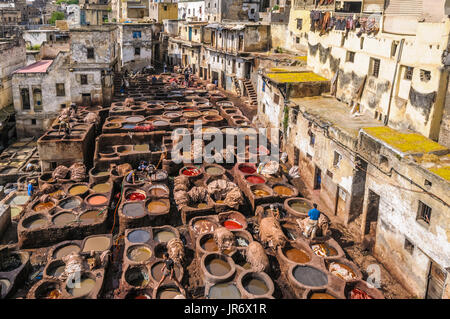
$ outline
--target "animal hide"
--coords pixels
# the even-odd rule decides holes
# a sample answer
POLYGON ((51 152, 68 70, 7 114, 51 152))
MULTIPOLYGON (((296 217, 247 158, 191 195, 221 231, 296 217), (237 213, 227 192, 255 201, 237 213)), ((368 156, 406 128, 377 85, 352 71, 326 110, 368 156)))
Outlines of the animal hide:
POLYGON ((275 248, 279 246, 283 247, 286 243, 287 239, 283 232, 279 223, 274 217, 266 217, 261 220, 259 230, 259 235, 262 242, 266 244, 270 247, 275 248))
POLYGON ((252 270, 257 272, 262 271, 268 272, 269 268, 269 260, 262 245, 258 242, 256 241, 252 241, 248 246, 248 248, 246 254, 246 260, 251 264, 252 268, 252 270))
POLYGON ((184 252, 184 246, 182 241, 178 238, 172 238, 167 244, 167 249, 169 256, 172 260, 177 263, 182 264, 185 255, 184 252))
POLYGON ((220 252, 222 252, 225 250, 229 250, 233 249, 235 240, 234 235, 231 231, 224 227, 218 227, 214 232, 214 239, 218 247, 220 252))
POLYGON ((67 176, 69 172, 69 168, 63 165, 61 165, 57 167, 56 168, 52 173, 52 177, 55 179, 65 179, 67 176))

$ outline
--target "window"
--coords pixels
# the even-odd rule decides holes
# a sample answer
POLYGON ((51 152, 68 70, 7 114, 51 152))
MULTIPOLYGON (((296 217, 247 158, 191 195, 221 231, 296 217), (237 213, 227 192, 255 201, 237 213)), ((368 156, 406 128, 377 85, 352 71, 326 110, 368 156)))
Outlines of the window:
POLYGON ((425 178, 424 184, 425 186, 430 187, 432 186, 432 182, 426 179, 425 178))
POLYGON ((263 80, 262 87, 262 91, 265 92, 265 88, 266 84, 263 80))
POLYGON ((388 166, 388 158, 386 156, 382 155, 379 156, 379 161, 380 165, 384 166, 388 166))
POLYGON ((424 222, 429 225, 430 223, 431 214, 432 210, 430 207, 423 203, 424 202, 419 201, 418 210, 417 221, 424 222))
POLYGON ((266 106, 263 102, 263 112, 265 115, 266 107, 266 106))
POLYGON ((24 110, 30 110, 30 106, 29 89, 27 88, 23 88, 22 90, 21 88, 21 92, 22 108, 24 110))
POLYGON ((140 47, 135 47, 134 50, 134 55, 136 55, 140 56, 141 51, 140 53, 140 47))
POLYGON ((167 7, 168 9, 167 5, 164 5, 164 11, 167 11, 167 7))
POLYGON ((296 44, 299 44, 300 40, 300 38, 298 37, 295 38, 296 44))
POLYGON ((428 71, 421 69, 420 72, 420 78, 422 82, 427 82, 431 80, 431 73, 432 72, 428 71))
POLYGON ((87 58, 90 59, 94 59, 94 48, 87 48, 87 58))
POLYGON ((378 59, 371 58, 370 61, 370 74, 375 77, 378 78, 379 74, 380 64, 380 60, 378 59))
POLYGON ((80 79, 81 85, 87 85, 88 83, 88 78, 86 74, 81 74, 80 79))
POLYGON ((42 93, 41 89, 37 88, 34 88, 33 91, 34 107, 34 111, 39 112, 40 110, 41 112, 43 107, 42 104, 42 93))
POLYGON ((310 145, 313 146, 315 145, 315 135, 316 134, 312 133, 310 135, 310 145))
POLYGON ((64 109, 66 106, 66 104, 61 104, 60 107, 62 109, 64 109))
POLYGON ((333 173, 331 171, 327 170, 326 173, 327 176, 331 178, 333 178, 333 173))
POLYGON ((413 254, 414 248, 414 244, 412 244, 412 242, 406 238, 405 237, 404 248, 404 249, 410 253, 411 254, 413 254))
POLYGON ((36 125, 36 119, 32 119, 31 121, 31 125, 36 125))
POLYGON ((302 30, 303 19, 297 19, 297 28, 298 30, 302 30))
POLYGON ((141 31, 133 31, 133 38, 141 38, 141 31))
POLYGON ((56 96, 65 96, 65 88, 64 83, 57 83, 56 86, 56 96))
POLYGON ((340 163, 340 162, 342 158, 341 154, 339 154, 339 153, 335 151, 334 153, 333 166, 335 167, 339 167, 340 163))
POLYGON ((413 74, 413 72, 414 68, 412 67, 405 67, 405 71, 404 78, 406 80, 412 80, 413 74))
POLYGON ((399 45, 398 41, 393 41, 391 47, 391 57, 395 57, 396 51, 397 53, 398 43, 399 45))
POLYGON ((194 30, 194 35, 197 35, 197 29, 194 30))
POLYGON ((349 62, 354 63, 355 53, 356 52, 348 51, 347 54, 346 58, 346 62, 349 62))
POLYGON ((274 103, 278 105, 279 103, 279 95, 278 94, 274 94, 274 98, 273 99, 274 103))

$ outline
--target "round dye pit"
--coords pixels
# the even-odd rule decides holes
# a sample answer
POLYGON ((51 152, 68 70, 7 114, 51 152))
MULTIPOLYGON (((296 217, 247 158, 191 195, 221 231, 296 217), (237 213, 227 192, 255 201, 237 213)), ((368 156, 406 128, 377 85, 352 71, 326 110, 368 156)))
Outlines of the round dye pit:
POLYGON ((102 183, 94 185, 91 187, 94 192, 99 193, 106 193, 111 191, 112 189, 112 185, 109 183, 102 183))
POLYGON ((328 283, 328 279, 326 274, 320 270, 310 266, 299 265, 294 267, 292 273, 295 279, 301 284, 306 286, 315 287, 319 287, 324 286, 328 283))
POLYGON ((88 277, 84 277, 84 279, 82 275, 80 283, 72 285, 75 287, 71 288, 67 287, 67 292, 71 295, 76 298, 84 296, 90 293, 94 288, 96 283, 94 279, 88 277))
POLYGON ((126 270, 125 274, 125 278, 126 282, 133 286, 146 286, 149 282, 149 276, 145 267, 131 267, 126 270))
POLYGON ((151 187, 149 191, 151 195, 160 197, 169 195, 169 191, 167 187, 163 185, 155 185, 151 187))
POLYGON ((89 190, 88 186, 84 185, 75 185, 71 187, 70 187, 68 192, 69 192, 70 195, 73 196, 81 195, 85 193, 89 190))
POLYGON ((309 299, 336 299, 335 297, 327 293, 313 292, 309 297, 309 299))
POLYGON ((308 202, 300 200, 294 200, 289 203, 289 207, 290 207, 298 213, 307 214, 308 212, 312 207, 308 202))
POLYGON ((101 236, 95 236, 87 239, 84 244, 82 252, 98 251, 102 252, 103 251, 109 249, 111 243, 111 239, 107 237, 101 236))
POLYGON ((29 200, 30 196, 26 195, 17 195, 8 203, 11 205, 23 205, 29 200))
POLYGON ((53 256, 54 259, 61 259, 66 256, 72 253, 73 252, 77 253, 80 252, 80 247, 77 245, 73 244, 69 244, 58 248, 54 251, 53 256))
POLYGON ((171 231, 165 230, 161 230, 154 234, 154 240, 161 243, 163 242, 167 242, 172 239, 175 238, 176 238, 176 234, 171 231))
POLYGON ((200 169, 193 167, 186 167, 182 169, 182 174, 186 176, 197 176, 201 174, 201 173, 200 169))
POLYGON ((288 247, 283 249, 284 256, 288 257, 286 258, 293 262, 302 264, 307 263, 311 260, 310 256, 302 249, 300 249, 292 247, 288 247))
POLYGON ((239 290, 234 283, 220 283, 212 286, 209 291, 208 298, 211 299, 241 299, 241 294, 239 290))
POLYGON ((60 260, 58 260, 53 262, 48 266, 48 267, 46 271, 47 275, 52 276, 58 278, 64 271, 66 266, 64 262, 60 260))
POLYGON ((223 222, 223 226, 230 230, 242 229, 243 228, 242 224, 241 224, 237 221, 233 219, 228 219, 223 222))
POLYGON ((75 198, 69 198, 60 202, 59 206, 63 209, 67 210, 71 210, 75 208, 80 206, 81 202, 79 199, 75 198))
POLYGON ((292 196, 294 195, 294 191, 289 187, 281 185, 276 185, 278 186, 273 187, 274 192, 280 196, 292 196))
POLYGON ((147 144, 138 144, 133 146, 133 150, 137 152, 148 152, 149 150, 149 145, 147 144))
POLYGON ((159 289, 157 295, 157 299, 173 299, 177 296, 181 294, 176 288, 172 287, 164 287, 159 289))
POLYGON ((22 265, 22 261, 19 255, 17 254, 9 254, 5 256, 1 256, 0 268, 0 272, 9 272, 20 267, 22 265))
MULTIPOLYGON (((163 275, 162 269, 164 265, 164 262, 160 261, 152 265, 151 270, 151 274, 154 279, 155 280, 159 282, 161 279, 163 275)), ((179 278, 181 273, 178 265, 175 265, 174 267, 175 277, 178 278, 179 278)))
POLYGON ((144 117, 142 116, 131 116, 126 118, 125 117, 125 121, 131 123, 136 123, 140 122, 144 120, 144 117))
POLYGON ((338 254, 337 250, 326 243, 318 243, 320 244, 315 244, 311 245, 311 247, 313 251, 317 256, 324 257, 328 257, 337 256, 338 254))
POLYGON ((83 223, 96 223, 102 220, 103 213, 99 213, 102 211, 93 210, 90 210, 80 215, 80 221, 83 223))
POLYGON ((168 122, 164 120, 155 120, 157 121, 153 121, 153 125, 156 126, 165 126, 169 125, 169 122, 168 122))
POLYGON ((196 234, 199 235, 210 232, 213 232, 218 226, 217 224, 209 220, 205 219, 200 219, 196 221, 195 221, 193 225, 193 229, 196 234))
POLYGON ((168 207, 167 203, 160 200, 153 200, 149 202, 147 206, 148 212, 151 213, 158 214, 163 213, 167 211, 169 207, 168 207))
POLYGON ((3 297, 7 294, 6 293, 11 285, 11 283, 8 279, 4 278, 0 278, 0 296, 3 297))
POLYGON ((145 246, 137 245, 138 246, 133 246, 128 249, 127 256, 131 261, 138 262, 142 262, 146 261, 150 259, 152 255, 152 253, 151 249, 145 246))
POLYGON ((246 179, 249 183, 254 184, 261 184, 265 183, 265 179, 259 176, 254 175, 250 175, 246 177, 246 179))
POLYGON ((217 244, 212 236, 213 235, 208 235, 201 239, 201 246, 205 251, 212 252, 218 251, 218 247, 217 244))
POLYGON ((239 170, 243 173, 248 174, 253 174, 257 171, 256 170, 253 166, 243 164, 239 166, 239 170))
POLYGON ((217 257, 215 258, 205 260, 205 266, 207 271, 212 275, 219 277, 223 276, 229 273, 232 269, 230 264, 225 260, 217 257))
POLYGON ((96 172, 92 174, 93 176, 97 177, 108 176, 109 174, 109 172, 107 171, 98 171, 100 172, 96 172))
MULTIPOLYGON (((136 124, 125 124, 121 127, 124 129, 134 129, 136 126, 136 124)), ((125 153, 125 151, 121 151, 121 153, 125 153)), ((128 151, 130 150, 126 151, 126 152, 130 152, 128 151)))
POLYGON ((146 197, 145 192, 141 191, 131 191, 133 192, 129 192, 126 196, 126 200, 129 201, 141 201, 146 199, 146 197))
POLYGON ((54 207, 55 205, 55 203, 48 201, 49 202, 44 202, 36 204, 33 208, 34 211, 37 212, 48 210, 54 207))
POLYGON ((145 243, 149 241, 150 239, 150 233, 144 230, 134 230, 129 233, 127 237, 130 242, 135 243, 145 243))
POLYGON ((25 219, 23 222, 23 226, 28 229, 31 230, 39 228, 44 226, 47 224, 47 220, 44 216, 40 215, 35 215, 25 219))
POLYGON ((202 202, 202 203, 195 204, 191 207, 199 208, 201 209, 206 208, 208 207, 207 203, 202 202))
POLYGON ((108 200, 106 196, 102 195, 95 195, 90 197, 89 196, 88 202, 89 204, 94 206, 105 205, 107 204, 107 200, 108 200))
POLYGON ((53 218, 53 223, 57 226, 64 226, 74 222, 75 218, 75 215, 70 213, 65 212, 60 214, 59 214, 53 218))
POLYGON ((125 203, 122 208, 122 211, 124 215, 131 217, 141 217, 145 215, 146 213, 142 204, 137 202, 132 202, 130 203, 125 203))
POLYGON ((270 193, 268 191, 261 189, 253 189, 252 192, 256 197, 263 197, 270 196, 270 193))
POLYGON ((252 276, 252 274, 248 274, 247 276, 246 274, 242 280, 242 284, 245 290, 250 293, 254 295, 263 295, 268 293, 269 289, 265 281, 259 278, 252 276))
POLYGON ((208 175, 215 176, 221 175, 225 173, 225 169, 221 167, 215 166, 208 166, 210 167, 206 167, 205 171, 208 175))
POLYGON ((54 282, 43 282, 35 291, 35 297, 38 299, 59 299, 61 296, 61 291, 58 284, 54 282))

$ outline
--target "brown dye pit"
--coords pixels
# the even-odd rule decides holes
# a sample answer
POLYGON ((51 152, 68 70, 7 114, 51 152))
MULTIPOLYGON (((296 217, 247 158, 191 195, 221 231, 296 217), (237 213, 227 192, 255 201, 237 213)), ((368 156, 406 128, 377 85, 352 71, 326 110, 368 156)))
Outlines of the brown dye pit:
POLYGON ((205 203, 200 203, 195 206, 198 208, 206 208, 208 205, 205 203))
POLYGON ((348 266, 342 263, 335 262, 331 262, 329 266, 328 270, 333 274, 338 277, 339 277, 344 280, 352 280, 356 279, 356 275, 354 271, 348 266))
POLYGON ((74 215, 70 213, 61 213, 53 219, 53 223, 58 226, 63 226, 72 223, 75 219, 75 215, 74 215))
POLYGON ((80 251, 80 247, 76 245, 67 245, 57 249, 54 254, 53 253, 55 259, 61 259, 65 256, 69 255, 70 253, 74 252, 78 253, 80 251))
POLYGON ((321 257, 325 257, 336 256, 338 255, 337 250, 326 243, 322 243, 318 244, 315 244, 311 246, 315 254, 321 257))
POLYGON ((140 217, 145 215, 145 211, 140 203, 130 202, 132 203, 127 203, 123 205, 122 211, 124 215, 131 217, 140 217))
POLYGON ((335 297, 327 293, 314 293, 308 298, 311 299, 336 299, 335 297))
MULTIPOLYGON (((164 265, 164 262, 156 262, 151 268, 151 273, 153 278, 157 281, 161 280, 163 273, 162 274, 162 269, 164 265)), ((179 267, 175 266, 174 269, 175 277, 178 278, 179 278, 180 274, 180 270, 179 267)))
POLYGON ((149 145, 147 144, 137 144, 139 145, 134 145, 133 147, 134 151, 141 152, 148 152, 149 150, 149 145))
POLYGON ((73 196, 84 194, 89 188, 85 185, 78 185, 71 187, 69 190, 69 194, 73 196))
POLYGON ((202 247, 204 250, 212 252, 214 251, 218 251, 218 247, 214 239, 215 238, 208 238, 207 240, 203 242, 202 247))
POLYGON ((108 176, 109 174, 109 172, 107 171, 102 171, 92 174, 97 177, 108 176))
POLYGON ((285 251, 285 253, 286 257, 290 260, 296 263, 307 263, 311 260, 307 253, 306 254, 303 250, 295 248, 291 248, 285 251))
POLYGON ((165 188, 161 187, 155 186, 150 189, 150 194, 159 197, 168 195, 168 191, 165 188))
POLYGON ((78 286, 76 283, 73 288, 68 288, 67 291, 74 297, 80 297, 89 293, 92 291, 95 285, 95 280, 91 278, 82 278, 78 286))
POLYGON ((47 221, 46 220, 42 218, 39 218, 32 221, 26 227, 29 229, 35 229, 41 227, 46 224, 47 221))
POLYGON ((145 269, 137 267, 135 268, 130 268, 126 271, 125 278, 128 283, 133 286, 145 286, 148 284, 149 280, 148 275, 145 269))
POLYGON ((93 237, 89 238, 86 240, 83 248, 83 252, 98 251, 103 251, 109 248, 110 244, 110 239, 107 237, 96 236, 98 237, 93 237))
POLYGON ((80 217, 80 219, 82 223, 94 223, 100 221, 101 221, 102 215, 101 213, 99 216, 99 211, 93 210, 83 213, 80 217))
POLYGON ((64 271, 65 269, 65 264, 61 264, 63 265, 57 265, 54 267, 52 267, 47 271, 48 275, 58 278, 64 271))
POLYGON ((210 288, 208 299, 239 299, 241 298, 241 294, 239 290, 234 283, 229 282, 227 283, 222 283, 216 284, 210 288))
POLYGON ((263 280, 249 276, 247 276, 243 281, 243 285, 246 290, 250 293, 256 295, 262 295, 266 294, 269 290, 268 286, 266 284, 263 280))
POLYGON ((295 193, 294 192, 291 188, 285 186, 279 185, 278 185, 273 188, 274 192, 278 194, 278 195, 285 196, 291 196, 295 193))
POLYGON ((176 288, 162 288, 157 294, 157 298, 160 299, 172 299, 176 297, 176 296, 181 294, 180 293, 176 288))
POLYGON ((147 207, 149 212, 152 213, 162 213, 166 211, 168 207, 166 203, 161 201, 155 200, 154 200, 150 202, 147 207))
POLYGON ((142 262, 147 260, 151 258, 152 254, 152 252, 149 248, 142 246, 138 246, 136 247, 132 247, 130 251, 129 249, 128 256, 128 258, 133 261, 138 262, 142 262))
POLYGON ((224 173, 224 169, 219 167, 211 166, 206 168, 206 173, 210 175, 220 175, 224 173))
POLYGON ((306 214, 310 209, 310 205, 307 203, 303 201, 294 201, 289 204, 289 205, 292 209, 300 213, 302 213, 306 214))
POLYGON ((100 183, 102 184, 97 184, 92 187, 92 190, 97 193, 106 193, 110 191, 111 189, 111 184, 109 183, 100 183))
POLYGON ((48 210, 54 207, 56 205, 53 202, 49 201, 47 202, 40 203, 34 206, 33 210, 37 212, 44 211, 44 210, 48 210))
POLYGON ((207 262, 206 264, 206 268, 209 273, 215 276, 223 276, 228 273, 231 269, 231 267, 228 262, 220 258, 213 258, 213 259, 207 262))

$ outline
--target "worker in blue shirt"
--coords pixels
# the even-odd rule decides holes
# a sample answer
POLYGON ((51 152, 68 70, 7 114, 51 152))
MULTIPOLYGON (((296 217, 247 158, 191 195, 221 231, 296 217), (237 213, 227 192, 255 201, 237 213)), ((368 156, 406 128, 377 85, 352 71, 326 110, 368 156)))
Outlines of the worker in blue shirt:
POLYGON ((305 237, 313 239, 316 235, 316 233, 318 226, 318 222, 321 212, 317 209, 317 205, 315 202, 312 209, 308 211, 308 220, 307 220, 305 232, 303 233, 305 237))
POLYGON ((31 197, 33 193, 34 189, 32 182, 30 181, 28 184, 28 196, 29 196, 31 197))

